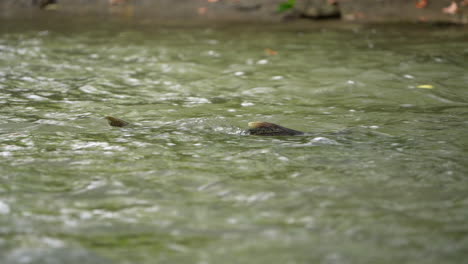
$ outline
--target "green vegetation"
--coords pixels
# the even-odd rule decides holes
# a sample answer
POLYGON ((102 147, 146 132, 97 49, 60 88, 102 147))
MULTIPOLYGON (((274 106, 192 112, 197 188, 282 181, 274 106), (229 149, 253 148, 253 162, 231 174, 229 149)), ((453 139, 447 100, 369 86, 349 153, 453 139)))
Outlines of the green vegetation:
POLYGON ((287 11, 294 8, 296 3, 296 0, 289 0, 284 2, 283 2, 278 5, 278 12, 282 12, 287 11))

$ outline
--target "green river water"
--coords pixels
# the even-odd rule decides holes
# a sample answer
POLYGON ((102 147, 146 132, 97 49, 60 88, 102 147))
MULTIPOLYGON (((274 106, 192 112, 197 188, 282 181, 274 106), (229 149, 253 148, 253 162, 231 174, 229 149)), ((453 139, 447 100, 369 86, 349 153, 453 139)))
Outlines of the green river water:
POLYGON ((210 263, 323 263, 327 264, 356 263, 468 263, 468 29, 461 27, 439 27, 427 25, 236 25, 166 25, 27 21, 9 21, 0 22, 0 263, 95 264, 210 263), (242 133, 249 121, 266 121, 307 132, 305 136, 273 137, 249 136, 242 133), (134 125, 124 128, 110 127, 104 118, 108 114, 130 121, 134 125))

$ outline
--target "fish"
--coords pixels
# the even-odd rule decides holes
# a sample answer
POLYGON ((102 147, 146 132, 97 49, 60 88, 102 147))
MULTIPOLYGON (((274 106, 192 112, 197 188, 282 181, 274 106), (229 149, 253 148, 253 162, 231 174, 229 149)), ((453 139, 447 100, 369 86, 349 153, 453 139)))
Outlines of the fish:
POLYGON ((130 125, 130 123, 121 119, 114 117, 110 116, 106 116, 105 119, 107 119, 108 122, 110 126, 117 127, 124 127, 130 125))
POLYGON ((304 132, 284 127, 273 123, 255 121, 257 122, 249 122, 248 124, 249 128, 250 129, 246 130, 246 134, 250 135, 265 136, 289 136, 304 135, 304 132))
MULTIPOLYGON (((244 133, 248 135, 265 136, 289 136, 304 135, 304 132, 284 127, 273 123, 255 121, 257 122, 249 122, 248 125, 249 129, 245 130, 244 133)), ((130 123, 119 118, 109 116, 104 117, 106 118, 110 126, 117 127, 124 127, 130 125, 130 123)))

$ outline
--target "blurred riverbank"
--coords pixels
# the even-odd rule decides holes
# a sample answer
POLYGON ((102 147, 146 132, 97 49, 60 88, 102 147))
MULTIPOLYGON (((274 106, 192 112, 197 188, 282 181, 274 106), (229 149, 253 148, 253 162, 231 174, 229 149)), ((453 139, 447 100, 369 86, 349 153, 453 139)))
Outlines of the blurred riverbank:
POLYGON ((141 21, 177 21, 192 22, 201 21, 224 22, 279 22, 301 20, 306 20, 311 22, 324 19, 351 22, 421 22, 466 24, 468 20, 468 0, 459 0, 455 1, 447 0, 420 0, 416 1, 398 0, 389 1, 361 0, 357 1, 341 0, 220 0, 181 0, 177 1, 161 0, 98 0, 94 1, 74 0, 0 0, 0 18, 29 17, 36 17, 44 14, 49 15, 53 13, 69 18, 74 18, 80 16, 93 16, 101 18, 108 17, 141 21))

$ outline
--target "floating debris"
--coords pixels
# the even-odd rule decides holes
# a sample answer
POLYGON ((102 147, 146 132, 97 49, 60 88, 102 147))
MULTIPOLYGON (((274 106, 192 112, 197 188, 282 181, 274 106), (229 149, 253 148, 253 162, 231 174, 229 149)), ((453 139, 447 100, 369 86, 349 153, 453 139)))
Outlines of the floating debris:
POLYGON ((432 89, 434 88, 433 85, 425 84, 421 85, 416 86, 416 88, 425 89, 432 89))

